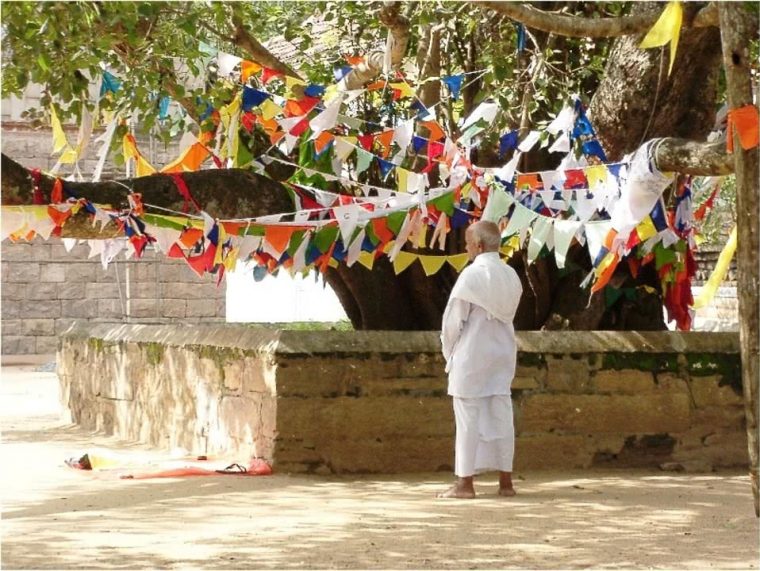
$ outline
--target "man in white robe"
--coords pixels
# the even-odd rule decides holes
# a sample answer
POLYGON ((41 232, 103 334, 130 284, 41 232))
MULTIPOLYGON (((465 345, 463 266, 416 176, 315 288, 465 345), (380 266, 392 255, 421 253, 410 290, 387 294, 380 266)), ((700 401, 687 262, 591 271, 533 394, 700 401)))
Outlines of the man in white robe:
POLYGON ((456 485, 437 497, 456 498, 475 498, 473 481, 475 474, 492 470, 499 470, 499 495, 515 496, 511 477, 514 452, 514 434, 511 387, 516 365, 516 344, 513 321, 522 292, 522 285, 516 272, 499 258, 501 238, 498 226, 492 222, 480 221, 470 226, 466 233, 466 249, 472 264, 463 271, 452 290, 443 318, 441 339, 448 377, 448 394, 452 396, 456 422, 455 461, 456 485))

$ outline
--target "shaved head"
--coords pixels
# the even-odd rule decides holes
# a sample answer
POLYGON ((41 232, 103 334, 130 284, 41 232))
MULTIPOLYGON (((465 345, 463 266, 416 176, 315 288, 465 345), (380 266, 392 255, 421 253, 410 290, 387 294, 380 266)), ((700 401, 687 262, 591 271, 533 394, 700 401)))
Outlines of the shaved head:
POLYGON ((475 243, 481 245, 484 252, 497 252, 501 244, 501 234, 497 224, 493 222, 480 220, 471 225, 467 231, 471 236, 475 243))

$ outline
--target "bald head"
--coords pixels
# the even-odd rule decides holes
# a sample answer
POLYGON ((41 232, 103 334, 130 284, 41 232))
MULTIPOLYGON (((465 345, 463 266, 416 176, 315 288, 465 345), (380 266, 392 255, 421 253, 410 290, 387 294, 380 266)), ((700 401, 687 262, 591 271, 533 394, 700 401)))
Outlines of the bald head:
POLYGON ((481 220, 471 225, 467 231, 470 235, 475 245, 480 245, 483 252, 497 252, 501 244, 501 235, 497 224, 493 222, 481 220))

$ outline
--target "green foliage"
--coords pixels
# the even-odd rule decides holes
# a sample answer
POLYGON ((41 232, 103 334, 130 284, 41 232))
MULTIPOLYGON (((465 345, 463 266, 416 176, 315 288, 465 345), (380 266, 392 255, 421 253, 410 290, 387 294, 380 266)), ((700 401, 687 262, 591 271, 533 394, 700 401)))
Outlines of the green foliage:
MULTIPOLYGON (((734 174, 720 180, 720 189, 715 199, 713 208, 707 215, 700 226, 699 231, 708 246, 718 246, 722 247, 725 243, 728 235, 737 221, 736 200, 736 180, 734 174)), ((712 190, 711 186, 698 179, 693 186, 695 210, 702 203, 707 200, 712 190)))
MULTIPOLYGON (((14 2, 4 4, 2 15, 3 34, 2 96, 19 95, 30 82, 45 86, 40 106, 45 112, 53 99, 62 119, 80 119, 82 104, 93 110, 102 73, 106 68, 123 82, 119 92, 100 101, 100 109, 118 112, 167 141, 186 129, 187 118, 181 111, 159 122, 157 105, 163 96, 182 100, 186 108, 203 108, 201 101, 207 101, 216 109, 230 100, 233 86, 217 81, 207 47, 244 57, 248 54, 232 41, 236 34, 234 19, 238 16, 247 31, 259 41, 288 42, 296 47, 298 70, 312 82, 330 83, 334 66, 345 65, 344 55, 370 52, 384 47, 387 31, 378 18, 380 2, 203 2, 189 3, 153 2, 14 2)), ((406 60, 413 62, 423 29, 428 25, 442 26, 442 73, 449 74, 485 69, 489 72, 479 80, 469 75, 465 83, 475 80, 461 100, 443 102, 454 121, 484 98, 493 97, 503 105, 504 112, 492 126, 494 132, 517 124, 522 114, 524 88, 529 86, 533 94, 526 103, 535 123, 545 121, 557 112, 570 92, 591 93, 604 63, 606 43, 554 38, 530 33, 525 52, 517 54, 514 23, 471 4, 439 1, 407 4, 403 8, 411 23, 411 38, 406 60)), ((622 3, 607 3, 577 9, 571 2, 566 11, 582 10, 585 16, 621 12, 622 3)), ((384 123, 387 118, 377 114, 377 93, 356 104, 366 115, 365 120, 384 123)), ((45 116, 34 110, 28 117, 41 123, 45 116)), ((404 68, 414 80, 414 64, 404 68)))

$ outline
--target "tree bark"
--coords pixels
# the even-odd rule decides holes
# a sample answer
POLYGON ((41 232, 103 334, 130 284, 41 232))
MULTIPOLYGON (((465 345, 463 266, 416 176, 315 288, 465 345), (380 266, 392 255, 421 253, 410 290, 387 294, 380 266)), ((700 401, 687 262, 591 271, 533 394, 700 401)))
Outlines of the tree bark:
MULTIPOLYGON (((672 137, 704 141, 714 122, 720 73, 720 31, 716 28, 682 29, 674 68, 671 75, 667 76, 667 48, 641 50, 638 46, 641 36, 626 36, 616 40, 610 50, 604 76, 590 103, 589 113, 601 143, 611 161, 615 161, 639 147, 646 140, 659 137, 672 137)), ((643 15, 660 13, 662 4, 643 2, 634 4, 633 13, 643 15)))
MULTIPOLYGON (((390 1, 385 3, 379 14, 380 21, 388 28, 392 38, 391 56, 391 67, 396 70, 401 64, 407 48, 410 36, 409 21, 401 12, 401 3, 390 1)), ((351 71, 345 78, 345 89, 350 90, 359 89, 366 83, 376 77, 383 69, 383 64, 385 57, 385 52, 373 52, 366 57, 364 62, 351 71)))
MULTIPOLYGON (((758 414, 758 386, 760 382, 760 309, 758 295, 760 288, 760 230, 758 226, 760 219, 760 183, 758 179, 760 152, 757 146, 748 150, 742 149, 738 134, 729 132, 726 136, 733 137, 737 193, 737 235, 738 239, 737 262, 737 277, 740 325, 740 337, 743 386, 751 481, 756 516, 760 518, 760 501, 758 487, 758 462, 760 457, 757 420, 758 414)), ((719 12, 721 25, 723 62, 726 74, 729 109, 734 110, 753 103, 749 45, 754 38, 753 29, 754 16, 748 12, 743 3, 720 3, 719 12)))

